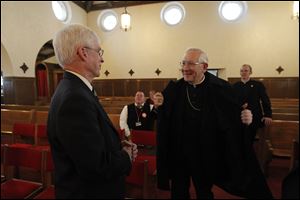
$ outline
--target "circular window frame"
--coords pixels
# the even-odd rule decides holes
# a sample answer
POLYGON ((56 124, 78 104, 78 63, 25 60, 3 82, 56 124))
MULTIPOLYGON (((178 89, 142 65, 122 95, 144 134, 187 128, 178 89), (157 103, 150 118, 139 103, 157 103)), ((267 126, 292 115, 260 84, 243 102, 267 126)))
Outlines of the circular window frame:
POLYGON ((98 27, 102 30, 106 32, 111 32, 115 30, 118 26, 119 22, 117 13, 113 10, 109 9, 105 10, 104 10, 98 15, 97 22, 98 27), (104 20, 109 16, 114 16, 116 20, 116 24, 114 28, 111 29, 107 29, 104 24, 104 20))
POLYGON ((186 13, 184 6, 181 3, 177 2, 170 2, 166 4, 165 4, 161 10, 160 17, 162 22, 163 22, 169 26, 176 26, 180 24, 184 21, 186 13), (173 24, 168 22, 166 18, 165 20, 165 13, 171 9, 174 9, 172 8, 177 8, 182 15, 180 21, 179 19, 178 23, 173 24))
POLYGON ((219 5, 218 9, 218 13, 221 19, 226 22, 231 23, 237 22, 241 20, 246 14, 248 10, 248 6, 246 1, 222 1, 219 5), (241 12, 239 16, 235 19, 232 20, 228 19, 224 16, 223 17, 222 10, 226 4, 230 4, 228 3, 234 3, 240 6, 241 10, 241 12))
POLYGON ((66 18, 62 20, 58 18, 55 14, 55 12, 53 8, 53 1, 51 2, 52 4, 52 8, 54 15, 56 18, 56 19, 65 24, 71 23, 70 22, 72 18, 72 13, 70 5, 68 1, 57 1, 58 3, 63 5, 62 8, 64 8, 66 13, 66 18))

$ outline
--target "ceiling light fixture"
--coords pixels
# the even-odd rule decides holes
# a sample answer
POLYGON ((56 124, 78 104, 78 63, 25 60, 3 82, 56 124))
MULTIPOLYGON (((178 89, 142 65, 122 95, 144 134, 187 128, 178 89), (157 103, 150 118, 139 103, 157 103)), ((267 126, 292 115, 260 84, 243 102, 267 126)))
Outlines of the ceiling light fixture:
POLYGON ((125 6, 125 12, 122 13, 121 18, 121 27, 125 32, 129 30, 130 28, 131 30, 131 17, 129 13, 128 14, 127 9, 125 6))
POLYGON ((292 19, 298 19, 299 22, 299 1, 294 1, 293 4, 293 12, 292 19))

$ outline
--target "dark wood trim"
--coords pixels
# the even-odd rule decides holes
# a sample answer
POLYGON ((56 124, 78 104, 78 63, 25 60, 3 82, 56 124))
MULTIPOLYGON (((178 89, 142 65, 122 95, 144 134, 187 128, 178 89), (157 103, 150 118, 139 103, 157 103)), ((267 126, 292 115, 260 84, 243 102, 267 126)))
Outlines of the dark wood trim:
POLYGON ((36 97, 36 89, 35 78, 33 77, 5 77, 3 78, 4 84, 4 93, 3 100, 5 104, 15 104, 30 105, 34 105, 36 97))
POLYGON ((86 11, 85 3, 82 1, 72 1, 72 2, 81 8, 86 11))
MULTIPOLYGON (((255 80, 260 81, 263 83, 270 98, 299 98, 299 77, 251 77, 251 79, 255 80)), ((238 81, 240 81, 240 77, 232 77, 228 78, 229 83, 233 84, 234 83, 238 81)))
POLYGON ((74 3, 83 9, 87 12, 99 10, 110 9, 116 8, 133 6, 151 4, 156 3, 167 2, 165 1, 108 1, 104 3, 96 4, 95 5, 94 1, 88 1, 85 3, 82 1, 73 1, 73 3, 74 3))
POLYGON ((162 78, 150 79, 144 78, 146 79, 109 79, 101 80, 97 79, 92 82, 93 87, 94 87, 97 92, 98 96, 134 96, 137 90, 138 91, 139 90, 144 92, 146 97, 147 96, 148 96, 150 90, 162 91, 167 85, 171 80, 176 80, 176 78, 162 78))

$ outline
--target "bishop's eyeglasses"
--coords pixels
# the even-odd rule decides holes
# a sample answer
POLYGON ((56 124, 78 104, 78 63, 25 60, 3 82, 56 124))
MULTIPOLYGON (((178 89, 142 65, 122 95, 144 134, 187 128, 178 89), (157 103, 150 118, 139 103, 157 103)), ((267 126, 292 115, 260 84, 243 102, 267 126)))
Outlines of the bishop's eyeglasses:
POLYGON ((181 68, 182 67, 186 65, 189 66, 195 66, 200 64, 204 64, 201 62, 194 62, 182 60, 180 63, 181 68))

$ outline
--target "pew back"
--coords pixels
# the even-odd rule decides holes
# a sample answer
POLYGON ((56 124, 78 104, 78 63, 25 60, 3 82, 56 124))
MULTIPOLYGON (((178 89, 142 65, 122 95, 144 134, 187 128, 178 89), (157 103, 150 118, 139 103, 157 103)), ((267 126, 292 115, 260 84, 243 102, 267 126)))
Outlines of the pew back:
POLYGON ((273 120, 272 124, 268 127, 266 128, 267 132, 271 145, 272 154, 275 156, 291 157, 292 153, 292 145, 294 140, 296 140, 299 136, 299 121, 293 121, 277 120, 273 120))
POLYGON ((47 124, 48 115, 48 111, 35 111, 34 120, 35 123, 38 124, 47 124))
POLYGON ((34 110, 15 110, 1 109, 1 132, 12 132, 14 123, 18 122, 21 123, 32 123, 34 119, 34 110))
POLYGON ((108 116, 112 122, 114 126, 118 131, 120 128, 119 124, 120 114, 108 114, 108 116))

